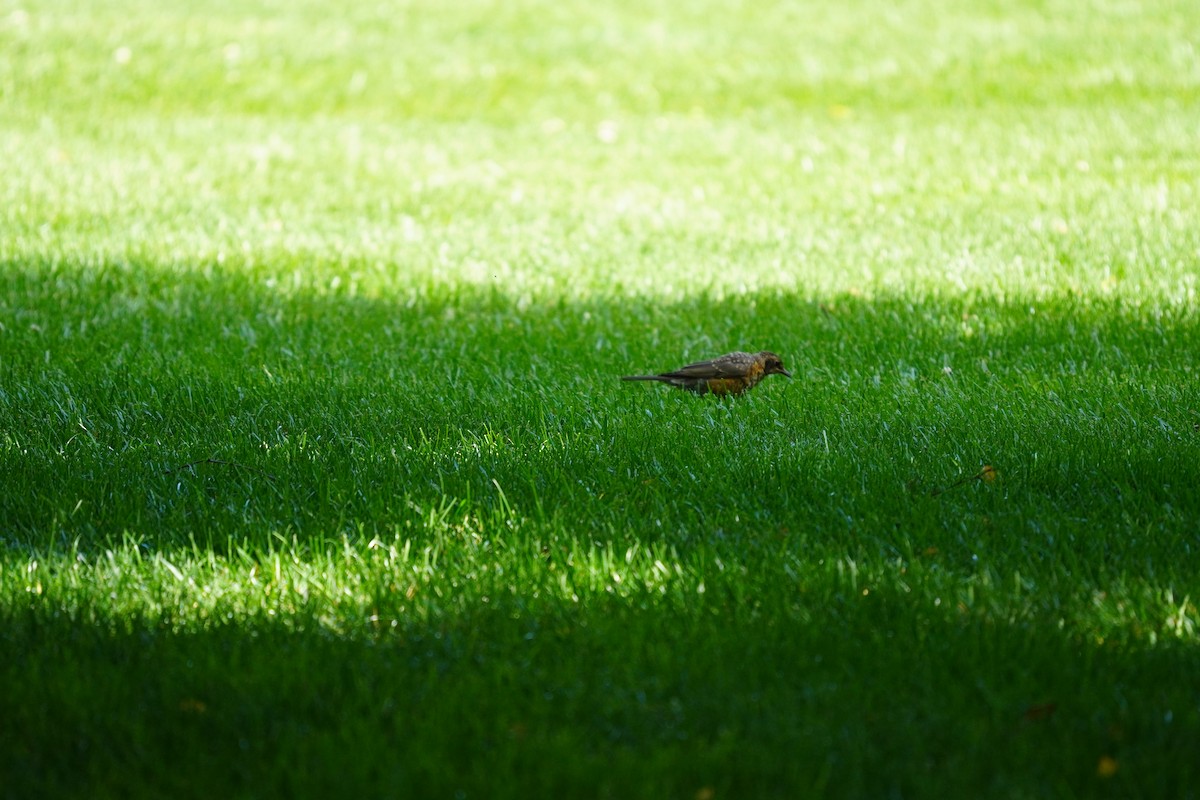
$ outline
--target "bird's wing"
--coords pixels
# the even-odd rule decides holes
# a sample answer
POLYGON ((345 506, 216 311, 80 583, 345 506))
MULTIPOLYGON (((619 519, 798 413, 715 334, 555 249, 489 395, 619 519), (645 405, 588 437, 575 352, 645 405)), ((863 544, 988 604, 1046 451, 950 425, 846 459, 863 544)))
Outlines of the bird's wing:
POLYGON ((678 378, 708 379, 736 377, 744 377, 753 361, 753 355, 746 353, 737 352, 727 354, 712 360, 699 362, 687 365, 669 373, 664 373, 663 377, 678 378))

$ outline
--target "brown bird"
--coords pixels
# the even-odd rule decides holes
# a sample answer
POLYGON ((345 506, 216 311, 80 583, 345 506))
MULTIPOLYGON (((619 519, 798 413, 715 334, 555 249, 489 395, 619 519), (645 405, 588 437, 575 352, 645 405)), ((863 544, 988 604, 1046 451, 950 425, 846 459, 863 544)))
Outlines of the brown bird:
POLYGON ((710 393, 720 396, 740 396, 755 386, 767 375, 780 374, 790 378, 791 374, 784 366, 779 356, 771 352, 748 353, 739 351, 726 354, 712 360, 690 364, 673 371, 654 375, 623 376, 622 381, 658 381, 702 395, 710 393))

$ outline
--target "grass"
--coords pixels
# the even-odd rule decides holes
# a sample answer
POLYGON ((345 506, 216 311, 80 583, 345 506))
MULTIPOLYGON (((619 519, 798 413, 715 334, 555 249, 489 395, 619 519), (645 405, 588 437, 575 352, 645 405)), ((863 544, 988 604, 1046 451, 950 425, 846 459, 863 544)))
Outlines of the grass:
POLYGON ((1200 513, 1198 98, 1197 10, 1185 3, 807 5, 458 3, 359 4, 335 16, 319 4, 81 4, 68 0, 0 10, 0 580, 0 796, 505 796, 658 797, 1193 796, 1200 735, 1197 526, 1200 513), (616 380, 738 348, 774 349, 793 372, 731 403, 616 380))

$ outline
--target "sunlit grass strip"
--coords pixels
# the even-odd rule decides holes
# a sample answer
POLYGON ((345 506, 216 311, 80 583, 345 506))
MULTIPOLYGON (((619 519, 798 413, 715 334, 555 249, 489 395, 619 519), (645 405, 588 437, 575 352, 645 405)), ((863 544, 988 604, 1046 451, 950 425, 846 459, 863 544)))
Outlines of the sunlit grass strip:
POLYGON ((1153 647, 1160 639, 1200 644, 1200 612, 1192 598, 1148 581, 1118 581, 1103 591, 1072 584, 1067 576, 1005 575, 983 569, 967 580, 941 569, 935 548, 906 558, 863 563, 847 557, 812 560, 788 553, 775 562, 728 563, 708 548, 695 549, 682 557, 677 548, 656 543, 618 548, 571 539, 540 541, 509 521, 493 530, 468 517, 438 528, 423 546, 398 534, 389 541, 344 538, 323 546, 278 536, 265 548, 230 542, 224 557, 204 547, 152 552, 133 539, 91 557, 78 552, 47 552, 25 560, 9 559, 2 568, 5 606, 85 624, 122 629, 134 619, 166 631, 187 632, 230 623, 254 625, 256 619, 276 619, 282 626, 318 624, 331 633, 363 637, 410 630, 493 606, 513 616, 571 615, 614 602, 694 619, 764 614, 806 624, 855 618, 853 604, 874 594, 889 604, 918 604, 901 617, 955 619, 972 626, 991 620, 1008 624, 1050 625, 1070 639, 1153 647))

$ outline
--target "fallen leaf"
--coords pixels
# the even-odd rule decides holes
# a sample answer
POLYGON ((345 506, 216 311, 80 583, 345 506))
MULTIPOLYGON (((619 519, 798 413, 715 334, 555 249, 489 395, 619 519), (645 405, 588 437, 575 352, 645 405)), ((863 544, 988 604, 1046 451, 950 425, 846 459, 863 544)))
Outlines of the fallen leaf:
POLYGON ((1027 721, 1034 722, 1046 720, 1052 717, 1055 713, 1057 709, 1057 703, 1053 702, 1045 703, 1031 706, 1026 709, 1023 716, 1027 721))

